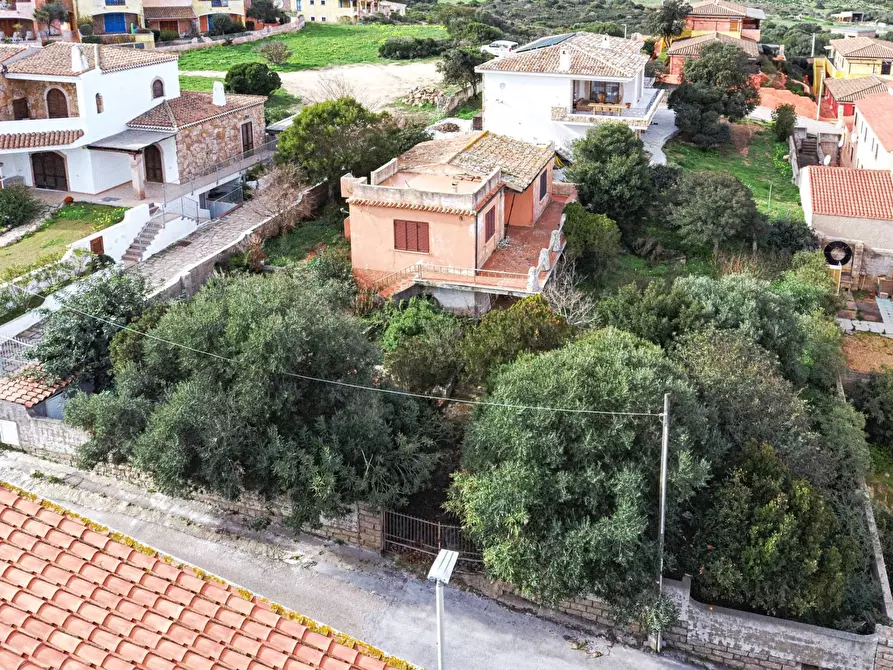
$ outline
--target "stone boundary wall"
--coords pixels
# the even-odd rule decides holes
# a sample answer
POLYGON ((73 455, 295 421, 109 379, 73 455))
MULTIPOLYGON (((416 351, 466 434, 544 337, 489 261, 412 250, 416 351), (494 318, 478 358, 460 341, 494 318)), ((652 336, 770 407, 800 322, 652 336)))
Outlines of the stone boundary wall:
MULTIPOLYGON (((280 34, 299 31, 305 26, 304 16, 293 17, 292 22, 276 27, 268 27, 249 33, 242 34, 238 37, 232 38, 233 45, 255 42, 265 38, 280 34)), ((154 47, 156 51, 171 52, 178 52, 224 46, 224 39, 216 40, 192 42, 180 44, 174 44, 154 47)))

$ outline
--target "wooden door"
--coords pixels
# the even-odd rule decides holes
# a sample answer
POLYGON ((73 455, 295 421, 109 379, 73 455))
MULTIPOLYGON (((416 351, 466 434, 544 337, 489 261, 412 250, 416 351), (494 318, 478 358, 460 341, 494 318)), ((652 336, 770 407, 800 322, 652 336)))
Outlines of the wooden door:
POLYGON ((157 145, 148 145, 144 150, 144 157, 146 176, 147 182, 163 183, 164 179, 162 159, 161 153, 157 145))
POLYGON ((47 104, 48 116, 50 119, 59 118, 68 118, 69 114, 67 99, 61 90, 53 88, 47 94, 47 104))
POLYGON ((34 179, 34 184, 36 188, 67 191, 68 185, 65 167, 65 159, 57 153, 44 152, 32 154, 32 164, 34 179))
POLYGON ((243 152, 248 152, 254 149, 253 130, 253 124, 249 122, 241 125, 241 135, 243 152))

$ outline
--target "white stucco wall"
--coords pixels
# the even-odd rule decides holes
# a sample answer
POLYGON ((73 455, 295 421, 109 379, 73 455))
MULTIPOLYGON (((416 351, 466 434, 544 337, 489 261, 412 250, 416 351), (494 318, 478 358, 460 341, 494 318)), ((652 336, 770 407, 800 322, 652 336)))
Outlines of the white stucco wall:
POLYGON ((856 151, 853 161, 854 167, 865 169, 893 170, 893 153, 881 145, 874 130, 865 120, 863 115, 856 109, 853 134, 856 142, 856 151))
POLYGON ((150 218, 150 213, 148 204, 142 204, 127 210, 122 221, 69 245, 69 250, 80 249, 89 250, 91 241, 99 237, 103 238, 104 253, 112 258, 117 262, 121 261, 126 251, 150 218))

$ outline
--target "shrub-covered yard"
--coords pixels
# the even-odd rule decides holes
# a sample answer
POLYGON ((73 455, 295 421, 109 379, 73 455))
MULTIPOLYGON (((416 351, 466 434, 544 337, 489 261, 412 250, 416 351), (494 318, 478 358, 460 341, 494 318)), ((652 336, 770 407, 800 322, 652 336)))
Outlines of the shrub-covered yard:
POLYGON ((757 123, 735 124, 733 131, 734 144, 714 149, 701 149, 676 139, 668 142, 664 149, 669 162, 678 164, 685 170, 729 171, 751 189, 759 209, 765 213, 778 214, 783 212, 801 217, 799 190, 791 181, 791 167, 781 158, 788 153, 786 144, 776 142, 770 130, 757 123), (768 205, 771 185, 771 213, 768 205))
POLYGON ((7 280, 60 258, 69 244, 121 221, 127 208, 79 202, 75 202, 64 206, 59 210, 38 230, 15 243, 0 249, 0 277, 7 280))
POLYGON ((303 222, 291 231, 266 241, 263 248, 268 257, 268 262, 275 266, 286 266, 303 260, 316 248, 320 245, 329 246, 336 245, 344 242, 343 231, 331 217, 323 219, 303 222))
MULTIPOLYGON (((410 36, 417 37, 445 38, 447 34, 443 26, 419 25, 386 25, 370 24, 350 25, 334 24, 328 25, 308 22, 302 30, 268 39, 284 41, 293 53, 286 63, 270 66, 276 71, 291 71, 321 68, 326 66, 370 62, 383 62, 378 56, 378 46, 389 38, 410 36)), ((267 40, 250 44, 226 46, 184 52, 180 57, 179 66, 181 70, 202 70, 225 71, 236 64, 264 60, 256 51, 257 46, 267 40)))

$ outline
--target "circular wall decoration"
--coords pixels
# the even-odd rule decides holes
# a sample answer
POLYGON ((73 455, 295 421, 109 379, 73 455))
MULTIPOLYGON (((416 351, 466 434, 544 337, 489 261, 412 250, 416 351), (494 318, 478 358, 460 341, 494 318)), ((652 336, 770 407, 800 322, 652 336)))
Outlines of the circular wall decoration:
POLYGON ((829 265, 835 266, 839 265, 841 266, 846 265, 852 260, 853 254, 852 250, 845 242, 839 241, 834 241, 826 245, 823 251, 826 260, 829 265))

